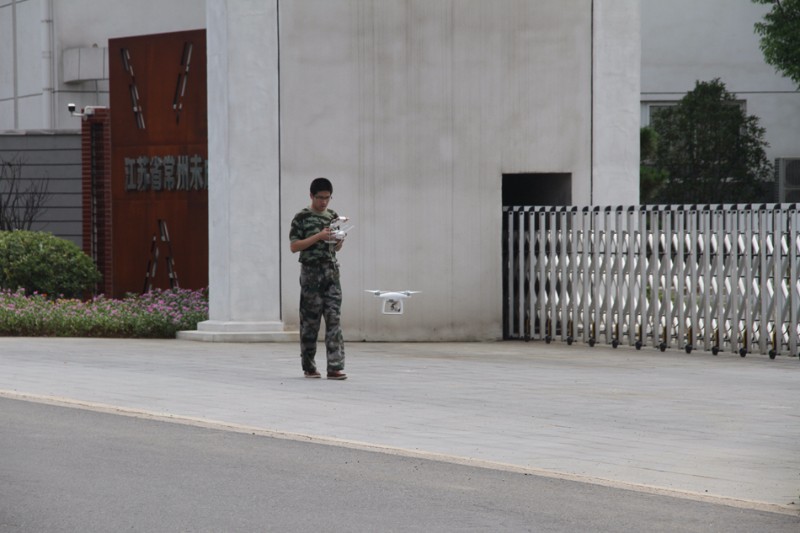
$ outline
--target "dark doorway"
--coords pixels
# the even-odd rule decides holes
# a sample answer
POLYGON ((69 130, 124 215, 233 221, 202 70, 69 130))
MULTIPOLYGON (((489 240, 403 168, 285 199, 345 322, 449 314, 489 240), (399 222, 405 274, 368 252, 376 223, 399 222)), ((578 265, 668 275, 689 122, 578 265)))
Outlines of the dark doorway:
POLYGON ((517 174, 503 174, 502 197, 503 206, 562 206, 571 205, 571 173, 521 173, 517 174))
POLYGON ((532 320, 529 305, 532 290, 537 290, 530 278, 532 256, 537 252, 532 246, 530 235, 536 222, 527 216, 519 216, 520 208, 524 206, 571 206, 571 173, 522 173, 520 174, 504 174, 502 185, 503 219, 502 227, 503 273, 503 339, 529 339, 534 331, 540 331, 541 325, 532 320))

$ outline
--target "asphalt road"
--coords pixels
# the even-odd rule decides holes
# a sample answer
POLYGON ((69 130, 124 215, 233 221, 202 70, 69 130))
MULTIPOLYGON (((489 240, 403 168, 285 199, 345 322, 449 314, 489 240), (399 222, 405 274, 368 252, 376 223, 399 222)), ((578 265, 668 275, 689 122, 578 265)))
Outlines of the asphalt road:
POLYGON ((145 532, 324 531, 412 531, 661 532, 800 532, 800 518, 517 473, 319 444, 225 431, 16 400, 0 399, 0 532, 16 533, 140 531, 145 532))

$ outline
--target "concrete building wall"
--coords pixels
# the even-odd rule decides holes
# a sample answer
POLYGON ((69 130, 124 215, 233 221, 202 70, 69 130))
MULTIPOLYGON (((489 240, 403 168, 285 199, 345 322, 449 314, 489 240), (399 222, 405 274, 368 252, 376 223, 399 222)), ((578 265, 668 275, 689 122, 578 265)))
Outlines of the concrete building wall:
POLYGON ((657 0, 642 0, 641 14, 642 18, 642 123, 647 123, 647 102, 677 101, 694 88, 696 81, 708 81, 719 77, 729 90, 745 103, 747 113, 758 116, 762 127, 766 128, 765 139, 770 145, 767 151, 769 159, 789 156, 800 157, 800 93, 792 81, 776 73, 774 68, 766 63, 759 48, 759 38, 754 32, 754 24, 762 19, 770 7, 756 4, 749 0, 675 0, 668 2, 657 0))
POLYGON ((408 1, 311 1, 281 3, 280 20, 282 287, 283 321, 296 326, 299 295, 297 256, 288 252, 288 226, 294 214, 309 203, 308 184, 316 176, 327 176, 334 182, 333 208, 356 224, 340 254, 347 338, 378 340, 415 339, 494 339, 502 335, 502 176, 508 173, 571 173, 573 204, 592 204, 594 191, 615 190, 617 201, 636 202, 638 150, 597 154, 593 173, 593 135, 612 146, 638 140, 638 13, 635 2, 592 2, 588 0, 408 1), (365 289, 420 290, 401 317, 381 315, 378 303, 365 289), (593 130, 593 87, 604 89, 596 104, 613 106, 593 130), (612 51, 624 53, 618 65, 608 60, 612 51), (599 52, 595 34, 607 36, 599 52), (617 21, 613 15, 633 6, 617 21))
POLYGON ((79 119, 69 115, 66 108, 69 101, 81 108, 90 105, 108 105, 107 42, 109 38, 205 28, 205 3, 201 0, 71 0, 67 1, 45 0, 0 0, 0 131, 38 129, 80 129, 79 119), (70 50, 84 49, 82 57, 70 50))
POLYGON ((593 167, 591 189, 588 201, 580 196, 574 204, 613 205, 637 204, 639 200, 639 108, 634 102, 638 99, 641 90, 639 65, 641 60, 640 31, 640 13, 638 0, 595 0, 592 7, 593 17, 593 60, 592 163, 593 167))

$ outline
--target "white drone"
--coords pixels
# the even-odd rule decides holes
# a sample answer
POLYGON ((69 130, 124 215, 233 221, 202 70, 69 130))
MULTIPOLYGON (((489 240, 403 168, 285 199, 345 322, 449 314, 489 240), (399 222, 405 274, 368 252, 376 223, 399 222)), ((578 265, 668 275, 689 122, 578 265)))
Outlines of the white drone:
POLYGON ((331 227, 331 236, 330 240, 326 241, 330 244, 335 244, 345 239, 348 232, 354 228, 354 225, 343 227, 341 226, 350 219, 349 217, 339 216, 331 222, 330 229, 331 227))
POLYGON ((409 290, 403 291, 366 290, 366 291, 383 300, 382 313, 385 314, 392 314, 396 315, 403 314, 403 300, 408 298, 413 294, 418 293, 422 291, 413 291, 409 290))

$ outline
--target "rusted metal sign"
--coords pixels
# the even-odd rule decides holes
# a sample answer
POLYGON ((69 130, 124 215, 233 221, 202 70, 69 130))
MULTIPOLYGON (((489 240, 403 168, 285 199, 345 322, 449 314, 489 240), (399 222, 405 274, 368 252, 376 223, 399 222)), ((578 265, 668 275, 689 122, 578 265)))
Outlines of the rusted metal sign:
POLYGON ((166 288, 177 286, 195 289, 206 287, 208 283, 208 201, 206 51, 205 29, 182 32, 111 39, 109 45, 111 127, 111 185, 113 260, 113 296, 118 297, 128 292, 139 292, 149 287, 166 288))

